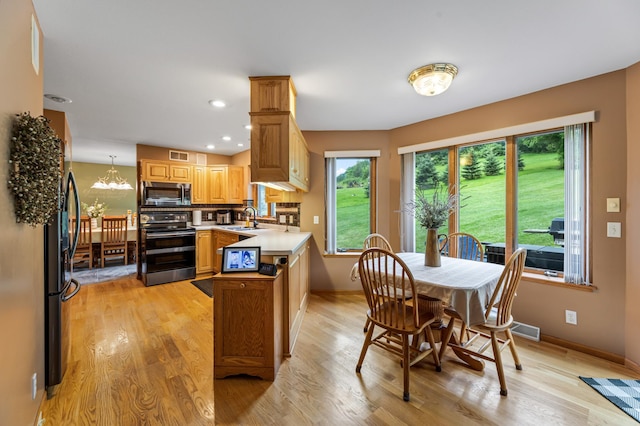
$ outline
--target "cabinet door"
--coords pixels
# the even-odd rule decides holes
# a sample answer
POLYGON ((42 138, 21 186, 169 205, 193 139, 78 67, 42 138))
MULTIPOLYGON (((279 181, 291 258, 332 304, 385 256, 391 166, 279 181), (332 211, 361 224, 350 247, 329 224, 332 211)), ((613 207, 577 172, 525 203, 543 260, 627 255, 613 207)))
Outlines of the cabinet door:
POLYGON ((299 308, 302 315, 306 310, 308 302, 308 297, 310 289, 310 248, 309 243, 306 243, 304 249, 300 254, 300 258, 299 262, 300 264, 299 287, 299 308))
POLYGON ((154 162, 144 161, 143 164, 143 172, 144 170, 143 180, 154 181, 168 181, 170 176, 169 171, 169 163, 154 162))
POLYGON ((212 166, 208 168, 209 175, 208 178, 208 203, 212 204, 221 203, 227 203, 227 166, 212 166))
POLYGON ((228 203, 239 204, 243 203, 243 201, 246 195, 246 189, 244 183, 244 168, 241 166, 228 166, 227 179, 228 177, 228 196, 227 201, 228 203))
POLYGON ((219 244, 219 237, 220 231, 212 231, 212 269, 214 273, 219 273, 221 269, 221 255, 218 254, 218 250, 221 246, 219 244))
POLYGON ((275 113, 266 115, 251 115, 251 122, 252 126, 251 133, 251 175, 252 181, 259 182, 289 182, 289 113, 275 113))
POLYGON ((192 188, 191 192, 192 200, 192 204, 207 204, 207 171, 205 166, 193 166, 192 171, 192 188))
POLYGON ((196 236, 196 273, 198 274, 212 272, 213 268, 212 243, 212 231, 197 231, 196 236))
POLYGON ((215 370, 218 366, 235 367, 243 367, 248 369, 258 367, 268 367, 274 365, 274 352, 273 281, 269 280, 216 280, 214 286, 214 326, 215 370))
POLYGON ((278 190, 270 187, 265 187, 265 200, 267 203, 280 202, 284 202, 283 197, 285 191, 278 190))
POLYGON ((191 165, 182 165, 170 164, 169 172, 170 174, 170 181, 175 182, 191 183, 191 165))

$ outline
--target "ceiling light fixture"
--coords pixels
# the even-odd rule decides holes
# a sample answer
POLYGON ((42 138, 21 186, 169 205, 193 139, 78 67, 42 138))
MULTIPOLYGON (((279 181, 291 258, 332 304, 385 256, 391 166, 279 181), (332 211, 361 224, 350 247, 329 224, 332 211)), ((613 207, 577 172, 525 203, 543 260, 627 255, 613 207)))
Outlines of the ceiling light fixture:
POLYGON ((408 82, 412 85, 418 94, 426 96, 435 96, 447 90, 454 78, 458 72, 458 68, 454 65, 446 63, 436 63, 423 66, 416 69, 411 72, 408 78, 408 82))
POLYGON ((251 130, 252 128, 251 124, 247 124, 249 125, 245 125, 244 128, 248 130, 251 130))
POLYGON ((110 155, 111 159, 111 169, 108 170, 106 176, 97 180, 91 187, 93 189, 128 190, 133 190, 133 188, 125 179, 120 176, 118 172, 114 167, 113 161, 116 156, 110 155))
POLYGON ((230 141, 231 139, 231 137, 229 136, 224 136, 223 135, 222 140, 226 141, 230 141))
POLYGON ((72 100, 68 98, 65 97, 52 94, 44 94, 44 97, 55 102, 60 103, 72 103, 72 100))
POLYGON ((206 148, 210 150, 216 149, 214 148, 216 147, 212 144, 208 144, 207 146, 206 144, 206 148))
POLYGON ((219 108, 222 108, 226 106, 226 104, 224 101, 220 100, 210 100, 209 103, 211 106, 219 108))

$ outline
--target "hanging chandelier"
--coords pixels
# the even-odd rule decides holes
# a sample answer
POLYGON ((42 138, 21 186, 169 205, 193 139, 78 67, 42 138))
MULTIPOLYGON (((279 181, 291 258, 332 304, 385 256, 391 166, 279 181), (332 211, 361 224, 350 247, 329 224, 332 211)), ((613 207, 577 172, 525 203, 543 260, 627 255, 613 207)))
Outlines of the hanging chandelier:
POLYGON ((110 155, 111 161, 111 169, 108 170, 104 178, 100 178, 90 187, 93 189, 99 189, 122 190, 133 190, 133 188, 125 179, 120 176, 118 172, 114 167, 114 158, 117 156, 110 155))

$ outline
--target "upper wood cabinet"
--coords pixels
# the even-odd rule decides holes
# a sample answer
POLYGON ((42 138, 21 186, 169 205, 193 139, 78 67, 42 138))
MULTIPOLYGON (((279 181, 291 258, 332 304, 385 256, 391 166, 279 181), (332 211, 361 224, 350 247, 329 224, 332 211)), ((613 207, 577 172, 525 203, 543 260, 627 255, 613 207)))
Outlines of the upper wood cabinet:
POLYGON ((216 165, 207 167, 207 203, 214 204, 242 204, 245 194, 244 181, 244 171, 242 166, 224 165, 216 165))
POLYGON ((273 203, 298 202, 296 203, 302 202, 302 193, 298 191, 284 191, 276 189, 269 187, 265 187, 265 201, 268 203, 273 203))
POLYGON ((266 77, 249 77, 251 84, 251 112, 290 112, 295 118, 296 102, 296 90, 290 76, 268 76, 266 77))
POLYGON ((309 191, 309 155, 306 142, 293 117, 289 112, 269 113, 252 113, 251 118, 252 129, 251 134, 251 179, 255 182, 277 183, 281 186, 293 189, 299 189, 305 192, 309 191))
POLYGON ((165 162, 157 160, 141 160, 141 168, 142 180, 151 181, 165 181, 187 183, 191 183, 191 165, 187 164, 174 164, 170 162, 165 162))
POLYGON ((207 195, 207 166, 192 166, 192 179, 191 200, 192 204, 205 204, 208 202, 207 195))

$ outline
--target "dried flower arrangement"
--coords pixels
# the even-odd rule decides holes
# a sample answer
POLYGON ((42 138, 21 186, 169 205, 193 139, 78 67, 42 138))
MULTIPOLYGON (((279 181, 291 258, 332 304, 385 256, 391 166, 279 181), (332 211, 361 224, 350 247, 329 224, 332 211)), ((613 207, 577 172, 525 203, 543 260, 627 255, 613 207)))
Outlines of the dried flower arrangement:
POLYGON ((12 131, 10 154, 10 169, 8 187, 14 196, 14 208, 17 222, 27 224, 33 227, 50 222, 54 213, 60 209, 59 193, 61 181, 61 174, 60 165, 62 153, 61 148, 61 141, 50 126, 48 119, 43 116, 35 117, 26 112, 17 115, 12 131))

